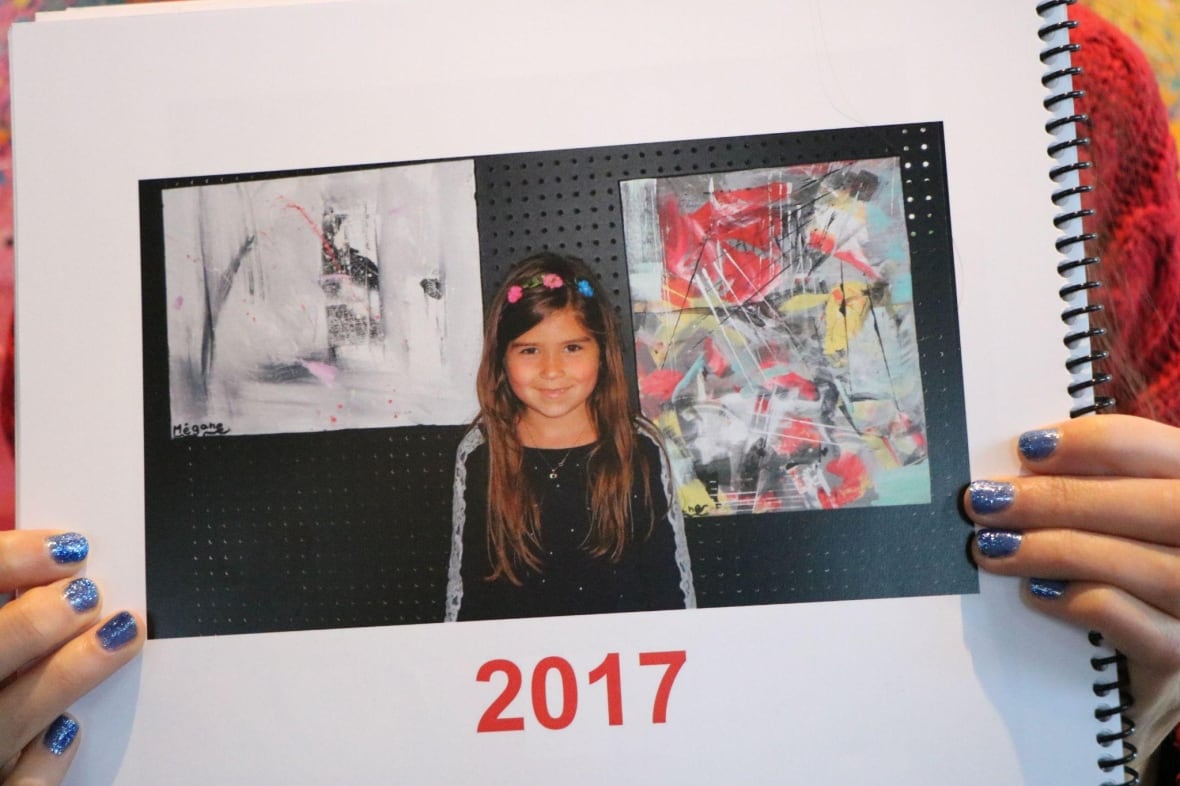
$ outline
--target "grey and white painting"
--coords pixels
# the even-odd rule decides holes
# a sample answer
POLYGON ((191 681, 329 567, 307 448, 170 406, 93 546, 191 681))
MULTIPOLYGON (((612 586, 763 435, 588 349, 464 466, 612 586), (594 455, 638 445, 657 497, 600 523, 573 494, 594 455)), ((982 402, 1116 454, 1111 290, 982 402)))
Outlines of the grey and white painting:
POLYGON ((163 194, 172 437, 280 433, 469 422, 477 410, 474 381, 482 338, 482 310, 472 161, 466 160, 167 189, 163 194))

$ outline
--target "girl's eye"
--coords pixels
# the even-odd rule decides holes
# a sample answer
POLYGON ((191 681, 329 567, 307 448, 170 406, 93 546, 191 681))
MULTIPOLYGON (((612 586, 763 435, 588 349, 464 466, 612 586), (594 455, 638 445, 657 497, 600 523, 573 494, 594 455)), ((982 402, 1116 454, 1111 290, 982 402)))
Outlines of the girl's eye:
POLYGON ((571 344, 566 346, 566 351, 571 353, 575 352, 579 352, 583 349, 582 345, 578 344, 571 344))

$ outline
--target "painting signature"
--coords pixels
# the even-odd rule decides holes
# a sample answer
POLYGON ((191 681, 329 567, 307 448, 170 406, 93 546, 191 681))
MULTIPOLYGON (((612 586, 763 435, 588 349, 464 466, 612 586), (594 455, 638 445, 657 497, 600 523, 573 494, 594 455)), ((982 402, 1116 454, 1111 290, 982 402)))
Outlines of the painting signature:
POLYGON ((222 422, 211 422, 209 423, 201 423, 195 424, 185 423, 173 425, 172 432, 172 437, 196 437, 226 435, 231 432, 222 422))

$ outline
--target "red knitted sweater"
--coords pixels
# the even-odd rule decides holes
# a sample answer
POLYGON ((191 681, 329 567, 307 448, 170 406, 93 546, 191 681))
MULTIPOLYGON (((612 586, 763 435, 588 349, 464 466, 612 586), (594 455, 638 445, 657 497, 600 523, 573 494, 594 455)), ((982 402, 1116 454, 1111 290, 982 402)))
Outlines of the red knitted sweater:
MULTIPOLYGON (((1082 181, 1094 186, 1088 206, 1097 212, 1088 230, 1099 235, 1089 252, 1103 256, 1103 265, 1097 276, 1107 284, 1102 291, 1110 331, 1105 345, 1112 355, 1108 368, 1116 376, 1111 388, 1121 411, 1180 425, 1180 179, 1175 142, 1170 134, 1167 114, 1148 61, 1128 37, 1088 9, 1074 5, 1069 15, 1080 23, 1070 38, 1081 45, 1072 62, 1083 69, 1073 86, 1086 94, 1075 102, 1076 110, 1091 117, 1089 159, 1093 165, 1082 181)), ((1178 737, 1162 749, 1155 784, 1180 784, 1180 755, 1177 750, 1178 737)))
POLYGON ((1115 376, 1111 389, 1120 410, 1180 425, 1180 179, 1175 142, 1170 134, 1167 114, 1151 69, 1144 55, 1122 32, 1082 6, 1073 6, 1070 16, 1080 23, 1071 38, 1081 45, 1073 60, 1083 70, 1073 84, 1086 94, 1075 102, 1076 110, 1091 117, 1089 157, 1094 166, 1082 178, 1095 187, 1089 204, 1097 213, 1088 229, 1099 236, 1091 251, 1102 256, 1103 264, 1097 275, 1106 283, 1101 299, 1107 307, 1108 348, 1113 356, 1107 367, 1115 376))

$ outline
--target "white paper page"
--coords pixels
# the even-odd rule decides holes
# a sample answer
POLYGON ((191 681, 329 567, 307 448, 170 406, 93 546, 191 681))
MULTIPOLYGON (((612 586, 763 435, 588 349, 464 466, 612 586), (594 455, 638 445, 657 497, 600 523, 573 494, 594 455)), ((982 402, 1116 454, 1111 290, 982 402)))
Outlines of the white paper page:
MULTIPOLYGON (((16 26, 12 40, 18 243, 19 520, 22 526, 65 526, 86 531, 107 608, 144 607, 143 473, 138 180, 210 173, 261 171, 920 121, 944 122, 972 470, 976 477, 1015 471, 1014 436, 1068 414, 1044 124, 1037 17, 1031 4, 1010 2, 949 7, 938 0, 888 0, 879 3, 754 0, 725 4, 604 2, 568 7, 535 1, 507 4, 352 3, 91 19, 16 26), (321 108, 324 102, 349 107, 350 123, 321 108)), ((76 708, 87 735, 70 779, 74 783, 549 783, 663 782, 702 783, 858 782, 988 784, 1100 783, 1089 646, 1083 634, 1025 611, 1015 582, 984 578, 982 596, 937 597, 446 625, 429 625, 149 641, 142 658, 76 708), (577 722, 561 732, 475 734, 475 723, 496 691, 474 676, 489 658, 510 658, 528 671, 542 658, 559 654, 583 674, 616 650, 623 658, 625 725, 608 727, 598 693, 584 692, 577 722), (689 660, 675 687, 668 724, 641 723, 659 675, 633 664, 639 652, 684 649, 689 660)), ((523 693, 513 713, 528 714, 523 693)))

